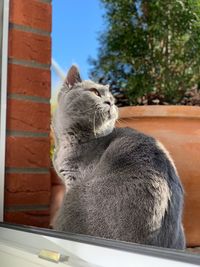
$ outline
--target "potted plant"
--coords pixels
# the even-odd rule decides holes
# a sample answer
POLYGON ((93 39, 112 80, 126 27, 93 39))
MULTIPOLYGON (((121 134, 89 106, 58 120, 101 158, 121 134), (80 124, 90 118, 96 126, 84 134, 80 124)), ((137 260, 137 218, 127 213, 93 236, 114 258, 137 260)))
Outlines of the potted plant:
POLYGON ((200 154, 200 107, 196 106, 179 106, 157 105, 155 106, 132 106, 119 108, 119 119, 117 123, 117 127, 130 127, 150 135, 162 142, 169 152, 174 160, 179 174, 185 190, 184 226, 186 234, 187 246, 200 246, 200 229, 199 225, 200 219, 200 215, 199 211, 200 203, 199 193, 200 191, 200 170, 199 166, 200 154))

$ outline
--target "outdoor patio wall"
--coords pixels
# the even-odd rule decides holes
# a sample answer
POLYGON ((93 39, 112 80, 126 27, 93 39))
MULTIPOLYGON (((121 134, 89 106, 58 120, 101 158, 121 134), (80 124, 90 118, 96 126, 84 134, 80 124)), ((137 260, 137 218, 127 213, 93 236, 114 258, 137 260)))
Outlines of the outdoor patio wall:
POLYGON ((49 155, 50 147, 49 133, 50 129, 50 105, 51 81, 50 69, 51 59, 51 29, 52 13, 51 0, 10 0, 9 36, 8 83, 7 124, 6 159, 5 196, 5 221, 9 222, 46 227, 49 223, 49 214, 50 192, 51 183, 49 170, 50 164, 50 159, 49 155))

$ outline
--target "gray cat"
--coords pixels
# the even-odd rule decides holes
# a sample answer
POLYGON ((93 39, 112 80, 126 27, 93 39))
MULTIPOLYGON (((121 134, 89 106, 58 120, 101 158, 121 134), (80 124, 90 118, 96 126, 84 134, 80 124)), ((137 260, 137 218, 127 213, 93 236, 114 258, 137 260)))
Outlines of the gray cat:
POLYGON ((68 73, 66 80, 58 95, 58 106, 53 119, 53 127, 55 138, 55 150, 53 162, 55 170, 65 183, 67 188, 63 203, 54 226, 56 230, 71 232, 113 239, 171 248, 185 249, 185 239, 182 225, 183 189, 173 162, 165 148, 157 141, 151 137, 129 128, 115 128, 115 122, 118 116, 118 111, 108 87, 89 81, 82 81, 77 68, 73 65, 68 73))

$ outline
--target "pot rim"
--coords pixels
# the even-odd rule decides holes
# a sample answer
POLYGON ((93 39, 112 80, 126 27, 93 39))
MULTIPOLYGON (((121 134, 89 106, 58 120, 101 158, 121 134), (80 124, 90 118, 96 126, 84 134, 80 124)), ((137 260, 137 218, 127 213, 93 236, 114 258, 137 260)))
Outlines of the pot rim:
POLYGON ((148 105, 146 106, 136 106, 120 107, 119 110, 119 119, 122 118, 143 117, 164 117, 183 118, 191 118, 200 119, 200 107, 196 106, 189 106, 161 105, 148 105))

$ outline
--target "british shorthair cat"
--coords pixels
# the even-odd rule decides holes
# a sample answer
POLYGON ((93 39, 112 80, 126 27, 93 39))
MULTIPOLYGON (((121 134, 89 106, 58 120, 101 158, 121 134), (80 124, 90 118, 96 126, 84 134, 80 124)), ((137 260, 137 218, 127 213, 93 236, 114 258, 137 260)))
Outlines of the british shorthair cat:
POLYGON ((185 239, 182 224, 183 196, 183 189, 173 162, 165 148, 153 138, 135 130, 127 128, 115 128, 115 123, 118 117, 118 110, 114 103, 114 99, 109 91, 109 87, 89 81, 82 81, 77 66, 72 66, 59 93, 57 107, 52 122, 55 138, 55 149, 53 163, 56 171, 66 185, 67 190, 57 219, 54 225, 54 229, 64 231, 112 239, 178 249, 185 249, 185 239))

